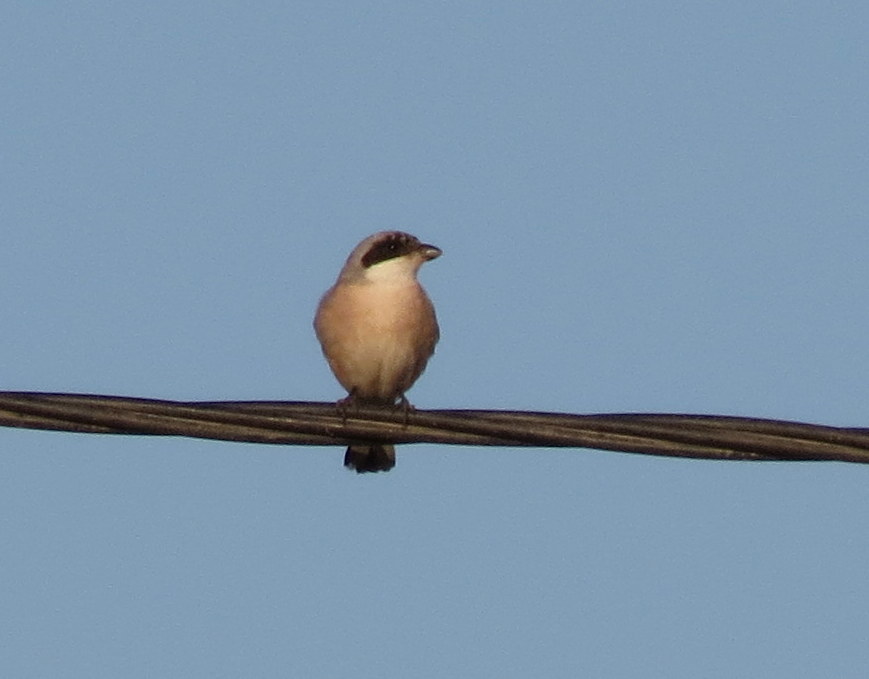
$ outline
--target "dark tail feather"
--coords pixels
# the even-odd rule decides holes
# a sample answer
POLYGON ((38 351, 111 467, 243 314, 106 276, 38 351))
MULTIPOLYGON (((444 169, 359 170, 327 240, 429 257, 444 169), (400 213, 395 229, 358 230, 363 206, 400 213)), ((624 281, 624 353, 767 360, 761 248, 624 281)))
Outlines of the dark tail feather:
POLYGON ((344 460, 344 466, 355 470, 359 473, 387 471, 395 467, 395 450, 393 445, 369 445, 355 444, 347 448, 344 460))

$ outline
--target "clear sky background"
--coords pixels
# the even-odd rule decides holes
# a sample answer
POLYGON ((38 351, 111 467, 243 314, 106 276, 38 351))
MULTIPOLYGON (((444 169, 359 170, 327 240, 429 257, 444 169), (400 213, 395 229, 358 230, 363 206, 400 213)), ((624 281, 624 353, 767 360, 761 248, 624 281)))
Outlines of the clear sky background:
MULTIPOLYGON (((357 241, 380 229, 406 229, 445 251, 420 274, 440 314, 442 343, 410 398, 420 408, 501 408, 575 412, 691 412, 771 417, 836 425, 869 426, 869 47, 866 2, 446 2, 7 2, 0 11, 0 372, 2 389, 101 393, 174 399, 334 400, 344 395, 324 363, 310 325, 317 301, 357 241)), ((341 447, 287 448, 193 440, 83 435, 0 429, 0 675, 7 677, 866 677, 869 658, 869 468, 839 464, 682 461, 596 451, 402 446, 392 473, 361 477, 343 468, 341 447)))

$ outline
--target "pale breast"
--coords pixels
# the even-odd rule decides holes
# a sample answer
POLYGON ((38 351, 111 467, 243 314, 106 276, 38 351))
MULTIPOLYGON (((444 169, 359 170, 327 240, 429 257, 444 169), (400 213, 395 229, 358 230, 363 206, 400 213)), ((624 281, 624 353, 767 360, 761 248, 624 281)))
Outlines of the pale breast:
POLYGON ((348 392, 353 391, 360 397, 392 402, 407 391, 423 371, 438 339, 438 328, 433 306, 421 286, 414 281, 410 284, 395 285, 345 284, 332 288, 323 299, 315 321, 315 327, 325 355, 337 379, 348 392))

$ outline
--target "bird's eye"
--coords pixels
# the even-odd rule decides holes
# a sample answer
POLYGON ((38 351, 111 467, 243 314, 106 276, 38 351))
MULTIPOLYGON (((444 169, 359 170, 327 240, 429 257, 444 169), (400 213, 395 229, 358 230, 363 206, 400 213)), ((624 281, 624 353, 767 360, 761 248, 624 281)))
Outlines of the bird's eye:
POLYGON ((409 251, 409 242, 406 238, 394 237, 375 244, 371 248, 362 258, 362 264, 366 268, 378 263, 404 255, 409 251))

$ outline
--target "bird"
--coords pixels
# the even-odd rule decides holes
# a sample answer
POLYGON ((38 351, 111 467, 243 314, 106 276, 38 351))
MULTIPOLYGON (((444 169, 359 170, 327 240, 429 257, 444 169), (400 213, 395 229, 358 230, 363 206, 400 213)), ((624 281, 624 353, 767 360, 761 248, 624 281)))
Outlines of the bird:
MULTIPOLYGON (((441 256, 442 250, 407 233, 399 231, 381 231, 362 240, 349 255, 335 283, 320 299, 314 321, 314 329, 331 371, 349 395, 337 403, 345 414, 347 406, 366 404, 394 407, 403 406, 406 414, 411 407, 405 395, 425 369, 439 339, 439 328, 433 304, 416 277, 423 263, 441 256)), ((347 449, 343 464, 359 473, 387 471, 395 466, 394 445, 355 441, 347 449)))

